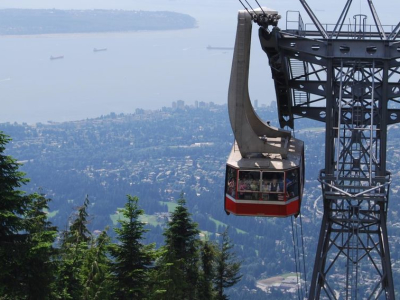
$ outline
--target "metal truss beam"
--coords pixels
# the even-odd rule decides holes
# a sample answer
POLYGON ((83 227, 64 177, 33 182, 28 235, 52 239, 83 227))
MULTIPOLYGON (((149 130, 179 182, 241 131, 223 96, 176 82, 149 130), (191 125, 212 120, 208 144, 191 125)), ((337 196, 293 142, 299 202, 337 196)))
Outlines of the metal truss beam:
MULTIPOLYGON (((386 220, 390 186, 390 174, 386 169, 387 125, 400 123, 400 43, 395 40, 400 30, 396 28, 390 35, 384 32, 371 1, 368 0, 377 28, 376 32, 359 34, 357 39, 343 39, 340 23, 333 32, 326 32, 316 18, 315 24, 322 39, 313 39, 283 31, 276 27, 271 30, 260 28, 259 35, 262 48, 269 57, 277 98, 279 119, 281 127, 293 128, 295 118, 307 118, 324 122, 326 130, 325 147, 325 167, 319 178, 322 187, 324 210, 310 291, 310 299, 394 299, 394 290, 386 225, 386 220)), ((348 7, 344 8, 343 15, 347 15, 348 7)), ((305 6, 309 15, 311 10, 305 6)))

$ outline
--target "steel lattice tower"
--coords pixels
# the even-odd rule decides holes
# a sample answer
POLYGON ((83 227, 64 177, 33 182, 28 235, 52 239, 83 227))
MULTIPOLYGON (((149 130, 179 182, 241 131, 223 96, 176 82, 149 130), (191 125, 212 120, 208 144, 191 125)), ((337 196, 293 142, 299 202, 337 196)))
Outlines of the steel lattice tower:
POLYGON ((348 0, 336 24, 322 25, 304 0, 300 1, 313 22, 307 30, 299 13, 290 12, 297 17, 295 23, 289 23, 290 17, 287 13, 287 24, 294 28, 283 30, 274 25, 270 31, 268 22, 260 16, 254 15, 254 21, 260 25, 259 35, 262 48, 268 56, 276 90, 280 127, 293 128, 295 118, 307 118, 324 122, 326 131, 325 146, 325 167, 318 176, 322 187, 324 212, 322 221, 310 291, 310 299, 395 299, 386 221, 391 179, 386 167, 387 127, 400 121, 400 45, 398 38, 400 26, 382 26, 371 0, 367 0, 374 24, 368 27, 365 15, 354 15, 352 24, 344 24, 352 2, 348 0))

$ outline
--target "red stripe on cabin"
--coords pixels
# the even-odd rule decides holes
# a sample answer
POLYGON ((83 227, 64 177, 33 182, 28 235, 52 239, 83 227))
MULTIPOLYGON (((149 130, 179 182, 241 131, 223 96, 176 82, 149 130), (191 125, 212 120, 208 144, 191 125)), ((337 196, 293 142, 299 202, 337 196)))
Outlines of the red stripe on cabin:
POLYGON ((237 203, 233 201, 229 198, 225 196, 225 207, 226 211, 236 215, 245 216, 253 216, 276 217, 285 217, 293 215, 298 214, 300 210, 300 200, 292 201, 285 205, 280 205, 268 203, 268 201, 260 201, 260 203, 237 203))

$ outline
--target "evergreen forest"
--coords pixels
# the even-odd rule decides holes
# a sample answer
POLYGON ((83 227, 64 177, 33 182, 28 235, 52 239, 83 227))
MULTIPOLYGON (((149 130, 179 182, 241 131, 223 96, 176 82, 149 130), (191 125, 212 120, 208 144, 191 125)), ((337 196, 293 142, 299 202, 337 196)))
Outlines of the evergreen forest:
POLYGON ((220 241, 201 240, 197 223, 193 222, 182 193, 163 231, 165 242, 159 249, 155 249, 155 243, 149 244, 144 243, 145 223, 139 219, 145 212, 139 208, 139 198, 128 195, 124 207, 119 210, 118 226, 114 226, 115 242, 108 235, 109 228, 92 232, 88 228, 90 199, 86 197, 81 206, 77 207, 65 230, 60 231, 48 220, 48 204, 50 200, 40 193, 28 194, 19 189, 28 181, 23 172, 19 171, 19 165, 15 159, 4 154, 5 147, 9 140, 7 136, 0 132, 0 299, 205 299, 228 299, 225 289, 235 285, 240 279, 240 263, 231 251, 232 246, 226 229, 220 236, 220 241))

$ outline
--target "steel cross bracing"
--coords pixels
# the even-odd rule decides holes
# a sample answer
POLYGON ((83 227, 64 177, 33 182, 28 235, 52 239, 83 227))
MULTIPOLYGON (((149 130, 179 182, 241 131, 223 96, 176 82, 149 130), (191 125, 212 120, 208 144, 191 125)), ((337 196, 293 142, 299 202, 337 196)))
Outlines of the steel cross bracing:
POLYGON ((364 16, 355 16, 361 23, 347 26, 343 23, 352 1, 348 1, 336 26, 330 31, 318 21, 308 6, 304 6, 318 30, 306 31, 300 17, 298 29, 284 31, 274 26, 271 31, 260 23, 259 35, 262 47, 268 56, 276 91, 280 126, 293 128, 295 118, 309 118, 326 123, 325 156, 325 167, 319 174, 323 195, 324 211, 310 291, 310 299, 395 299, 386 222, 391 178, 386 166, 387 126, 400 122, 400 44, 397 40, 399 25, 386 32, 380 22, 371 0, 369 2, 376 30, 367 29, 364 16))

